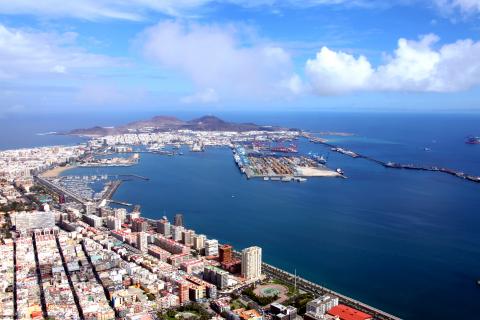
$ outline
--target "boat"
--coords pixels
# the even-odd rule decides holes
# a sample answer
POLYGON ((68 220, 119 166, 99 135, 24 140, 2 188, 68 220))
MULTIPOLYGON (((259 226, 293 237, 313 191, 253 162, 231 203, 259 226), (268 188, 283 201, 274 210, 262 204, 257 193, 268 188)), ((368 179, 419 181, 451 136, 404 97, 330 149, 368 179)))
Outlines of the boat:
POLYGON ((327 160, 323 155, 319 156, 319 155, 315 153, 309 152, 308 154, 312 159, 316 161, 320 164, 325 165, 327 162, 327 160))
POLYGON ((471 144, 473 145, 480 144, 480 137, 478 136, 470 136, 470 138, 469 136, 465 142, 467 144, 471 144))
POLYGON ((268 181, 269 179, 270 178, 266 176, 264 177, 263 178, 264 181, 268 181))

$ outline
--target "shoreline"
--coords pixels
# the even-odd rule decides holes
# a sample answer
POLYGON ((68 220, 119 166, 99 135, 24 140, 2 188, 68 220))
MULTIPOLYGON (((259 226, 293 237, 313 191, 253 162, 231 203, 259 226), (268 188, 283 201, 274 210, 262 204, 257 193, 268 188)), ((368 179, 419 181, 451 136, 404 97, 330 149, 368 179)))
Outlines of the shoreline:
POLYGON ((64 166, 58 166, 54 168, 48 170, 40 174, 41 177, 48 178, 53 178, 57 177, 62 173, 69 170, 77 168, 79 166, 73 165, 68 165, 64 166))

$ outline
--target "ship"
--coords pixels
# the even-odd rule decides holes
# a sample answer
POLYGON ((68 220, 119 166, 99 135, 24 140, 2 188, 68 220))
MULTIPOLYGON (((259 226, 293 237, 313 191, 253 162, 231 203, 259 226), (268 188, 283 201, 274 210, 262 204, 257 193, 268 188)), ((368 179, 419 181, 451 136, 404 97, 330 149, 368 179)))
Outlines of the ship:
POLYGON ((471 144, 473 145, 480 144, 480 137, 478 136, 470 136, 470 138, 469 136, 465 142, 467 144, 471 144))
POLYGON ((325 165, 327 162, 327 157, 326 159, 323 155, 319 156, 319 155, 315 153, 309 152, 308 154, 312 159, 316 161, 320 164, 325 165))

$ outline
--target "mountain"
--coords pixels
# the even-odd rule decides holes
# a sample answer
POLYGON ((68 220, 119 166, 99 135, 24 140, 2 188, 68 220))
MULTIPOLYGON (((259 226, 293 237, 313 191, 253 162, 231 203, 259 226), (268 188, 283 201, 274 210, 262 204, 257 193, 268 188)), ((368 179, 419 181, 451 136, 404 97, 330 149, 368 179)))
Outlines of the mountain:
POLYGON ((176 130, 186 129, 194 131, 272 131, 285 130, 285 128, 274 126, 263 126, 252 123, 237 123, 225 121, 215 116, 207 115, 187 121, 182 120, 172 116, 156 116, 150 119, 136 121, 117 127, 103 127, 97 126, 89 128, 75 129, 61 134, 84 136, 102 136, 127 133, 130 132, 158 132, 176 130))

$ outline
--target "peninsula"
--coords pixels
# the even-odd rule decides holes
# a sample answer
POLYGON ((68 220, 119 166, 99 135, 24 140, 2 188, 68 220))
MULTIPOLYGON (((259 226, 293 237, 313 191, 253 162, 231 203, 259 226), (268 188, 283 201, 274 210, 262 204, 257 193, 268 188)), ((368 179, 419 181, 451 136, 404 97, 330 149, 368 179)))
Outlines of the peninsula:
POLYGON ((105 127, 97 126, 89 128, 82 128, 60 133, 59 134, 75 135, 79 136, 96 137, 129 133, 156 132, 162 132, 176 130, 209 131, 233 131, 237 132, 256 131, 278 131, 287 129, 277 126, 259 125, 252 123, 237 123, 225 121, 215 116, 209 115, 185 121, 173 116, 155 116, 150 119, 131 122, 127 124, 116 127, 105 127))

